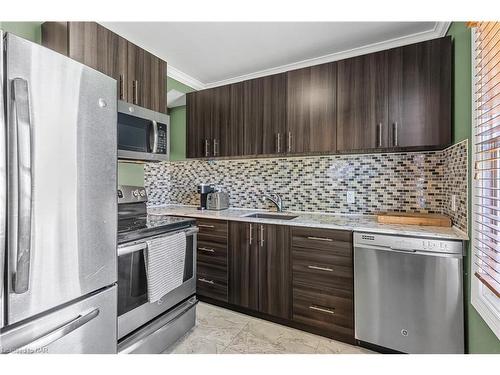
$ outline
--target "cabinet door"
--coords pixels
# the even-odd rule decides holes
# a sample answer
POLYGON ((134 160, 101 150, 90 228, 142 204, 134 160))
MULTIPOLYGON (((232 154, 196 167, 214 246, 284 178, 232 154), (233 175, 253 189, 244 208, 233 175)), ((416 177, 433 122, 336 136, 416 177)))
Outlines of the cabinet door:
POLYGON ((149 68, 149 81, 150 85, 149 92, 149 104, 151 109, 158 112, 166 113, 167 109, 166 102, 166 95, 167 89, 166 85, 167 75, 167 64, 166 62, 151 54, 149 54, 150 59, 149 60, 150 63, 149 68))
POLYGON ((287 74, 283 73, 264 77, 262 79, 262 94, 263 99, 262 106, 262 154, 280 154, 286 152, 287 107, 287 74))
POLYGON ((286 73, 282 73, 246 81, 243 84, 243 108, 244 130, 244 154, 249 155, 285 153, 286 123, 287 89, 287 77, 286 73))
POLYGON ((287 152, 292 153, 323 152, 336 151, 336 72, 337 68, 336 63, 329 63, 296 70, 288 72, 288 119, 287 152))
POLYGON ((186 154, 187 158, 197 158, 202 156, 202 150, 201 146, 202 142, 201 132, 200 125, 201 127, 200 115, 201 117, 200 108, 200 96, 197 92, 194 92, 186 94, 186 125, 187 147, 186 154))
POLYGON ((211 115, 212 99, 210 90, 202 90, 200 91, 187 94, 187 156, 193 158, 210 157, 213 151, 211 139, 212 137, 211 126, 212 120, 211 115))
POLYGON ((257 224, 234 222, 229 222, 229 229, 229 299, 230 303, 243 307, 255 310, 259 310, 259 270, 258 253, 259 249, 258 244, 257 224))
POLYGON ((209 93, 210 106, 209 108, 211 121, 210 122, 209 140, 211 144, 211 156, 215 157, 222 156, 228 156, 233 155, 233 148, 232 144, 233 138, 233 133, 232 124, 230 123, 231 109, 230 101, 231 97, 231 89, 229 85, 209 89, 209 93))
POLYGON ((254 79, 243 82, 243 114, 244 124, 243 147, 243 155, 255 155, 262 154, 263 150, 263 105, 263 91, 264 87, 262 79, 254 79))
POLYGON ((388 51, 389 67, 389 145, 395 147, 446 145, 451 144, 451 37, 446 37, 393 49, 388 51))
POLYGON ((233 156, 244 155, 244 83, 241 82, 230 85, 230 118, 231 136, 230 155, 233 156))
POLYGON ((123 100, 127 100, 127 41, 123 38, 94 22, 68 22, 68 28, 69 38, 68 43, 69 49, 68 53, 70 57, 103 73, 117 80, 118 99, 123 100))
POLYGON ((388 146, 387 111, 387 53, 383 51, 340 61, 338 61, 337 86, 338 103, 337 114, 337 147, 338 151, 371 149, 388 146))
POLYGON ((271 315, 287 319, 290 318, 291 302, 291 293, 289 243, 289 227, 278 225, 258 225, 259 235, 259 311, 271 315))
POLYGON ((143 106, 143 100, 142 91, 144 87, 144 82, 141 82, 144 74, 143 72, 145 68, 144 63, 144 50, 129 42, 127 44, 127 71, 128 75, 127 90, 128 94, 127 99, 128 102, 136 105, 143 106))

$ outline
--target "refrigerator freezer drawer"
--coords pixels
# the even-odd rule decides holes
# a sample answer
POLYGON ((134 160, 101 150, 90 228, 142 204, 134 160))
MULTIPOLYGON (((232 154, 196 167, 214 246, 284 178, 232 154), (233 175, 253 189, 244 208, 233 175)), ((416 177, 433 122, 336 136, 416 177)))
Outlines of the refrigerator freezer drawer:
POLYGON ((15 352, 13 353, 29 354, 36 353, 65 354, 116 353, 116 336, 117 288, 114 286, 92 295, 85 299, 49 313, 1 333, 0 338, 0 352, 5 353, 15 352))

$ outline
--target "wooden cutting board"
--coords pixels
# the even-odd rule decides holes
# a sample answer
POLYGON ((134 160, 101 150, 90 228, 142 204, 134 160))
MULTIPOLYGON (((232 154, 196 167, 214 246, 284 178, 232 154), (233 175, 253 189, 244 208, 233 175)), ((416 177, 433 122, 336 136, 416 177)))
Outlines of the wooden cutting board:
POLYGON ((385 224, 393 224, 412 225, 429 226, 450 227, 452 226, 452 222, 450 218, 444 215, 440 214, 431 214, 413 213, 391 212, 377 214, 377 222, 385 224))

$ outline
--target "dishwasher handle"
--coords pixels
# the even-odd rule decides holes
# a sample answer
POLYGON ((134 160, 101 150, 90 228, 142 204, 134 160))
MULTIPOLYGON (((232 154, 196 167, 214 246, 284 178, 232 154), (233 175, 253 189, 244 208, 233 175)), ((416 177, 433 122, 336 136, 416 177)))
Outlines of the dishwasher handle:
POLYGON ((356 250, 370 250, 391 252, 410 255, 420 255, 441 257, 456 258, 462 258, 462 254, 440 252, 430 251, 425 251, 413 249, 403 249, 392 247, 385 246, 369 245, 364 244, 360 245, 355 245, 354 248, 356 250))

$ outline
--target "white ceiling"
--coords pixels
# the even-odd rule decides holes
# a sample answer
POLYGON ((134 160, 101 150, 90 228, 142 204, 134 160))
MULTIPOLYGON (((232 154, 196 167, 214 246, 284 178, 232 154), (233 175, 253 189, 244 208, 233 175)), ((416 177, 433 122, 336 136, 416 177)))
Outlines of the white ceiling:
POLYGON ((168 75, 197 89, 210 87, 310 65, 312 65, 438 37, 444 35, 450 23, 444 22, 100 22, 106 27, 168 62, 169 66, 168 75))

